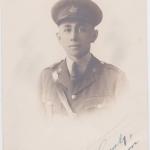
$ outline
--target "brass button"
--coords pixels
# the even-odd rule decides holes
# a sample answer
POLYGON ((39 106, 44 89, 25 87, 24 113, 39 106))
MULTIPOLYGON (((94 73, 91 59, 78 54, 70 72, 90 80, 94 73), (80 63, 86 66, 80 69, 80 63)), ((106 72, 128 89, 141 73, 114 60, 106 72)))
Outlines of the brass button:
POLYGON ((77 95, 73 95, 71 96, 73 100, 77 98, 77 95))

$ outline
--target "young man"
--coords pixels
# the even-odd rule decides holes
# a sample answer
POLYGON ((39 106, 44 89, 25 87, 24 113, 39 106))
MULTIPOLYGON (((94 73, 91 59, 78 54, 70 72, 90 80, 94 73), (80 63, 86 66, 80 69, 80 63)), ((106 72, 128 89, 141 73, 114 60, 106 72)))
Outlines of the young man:
POLYGON ((58 30, 57 36, 58 40, 64 49, 66 53, 66 58, 58 63, 54 64, 54 65, 43 70, 41 77, 41 98, 44 105, 47 110, 52 114, 67 114, 72 116, 77 115, 94 110, 100 109, 113 100, 117 95, 119 89, 123 82, 124 78, 124 74, 116 67, 112 65, 102 62, 93 56, 90 52, 91 44, 94 43, 98 35, 98 31, 94 29, 101 21, 103 16, 101 10, 93 1, 89 0, 62 0, 57 2, 52 9, 52 17, 55 22, 58 26, 59 32, 58 30))

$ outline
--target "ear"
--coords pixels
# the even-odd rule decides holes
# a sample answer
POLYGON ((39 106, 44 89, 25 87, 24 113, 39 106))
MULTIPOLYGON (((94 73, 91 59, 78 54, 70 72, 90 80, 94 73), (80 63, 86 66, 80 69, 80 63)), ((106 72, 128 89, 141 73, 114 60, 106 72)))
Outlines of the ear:
POLYGON ((95 42, 96 38, 97 40, 98 34, 98 30, 94 30, 93 33, 92 35, 91 33, 91 41, 92 43, 95 42))
POLYGON ((60 41, 61 39, 60 33, 58 31, 56 34, 57 39, 60 41))

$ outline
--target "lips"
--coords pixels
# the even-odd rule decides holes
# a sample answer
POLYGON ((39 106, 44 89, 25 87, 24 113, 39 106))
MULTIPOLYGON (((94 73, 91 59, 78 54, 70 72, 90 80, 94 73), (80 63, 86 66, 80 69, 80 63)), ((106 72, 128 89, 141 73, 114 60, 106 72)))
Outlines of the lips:
POLYGON ((69 47, 73 48, 80 47, 80 45, 78 44, 74 44, 69 46, 69 47))

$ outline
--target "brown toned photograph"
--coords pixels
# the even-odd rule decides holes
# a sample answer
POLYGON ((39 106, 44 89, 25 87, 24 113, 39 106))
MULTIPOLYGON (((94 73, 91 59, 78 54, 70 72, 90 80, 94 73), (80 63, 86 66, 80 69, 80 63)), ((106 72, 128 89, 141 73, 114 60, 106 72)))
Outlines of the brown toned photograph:
POLYGON ((71 116, 77 116, 83 113, 90 112, 105 106, 115 98, 121 91, 125 85, 125 76, 123 72, 118 68, 112 64, 108 64, 96 58, 91 52, 91 45, 94 44, 96 40, 99 35, 98 30, 94 28, 101 23, 103 16, 102 11, 98 5, 92 1, 88 0, 79 1, 79 0, 61 0, 53 6, 51 13, 53 20, 57 24, 58 28, 58 32, 56 34, 58 40, 60 44, 63 48, 67 56, 64 59, 53 65, 44 69, 41 76, 41 98, 43 103, 48 110, 52 115, 56 113, 63 114, 71 116))
POLYGON ((8 0, 4 2, 2 29, 3 29, 2 42, 3 42, 2 53, 2 61, 3 65, 2 69, 3 81, 2 91, 3 97, 2 103, 3 111, 3 140, 4 150, 73 150, 148 150, 148 92, 147 84, 148 80, 147 57, 147 33, 146 24, 147 20, 146 9, 146 0, 128 0, 124 1, 116 0, 112 1, 106 0, 57 0, 53 1, 47 0, 22 0, 10 1, 8 0))

